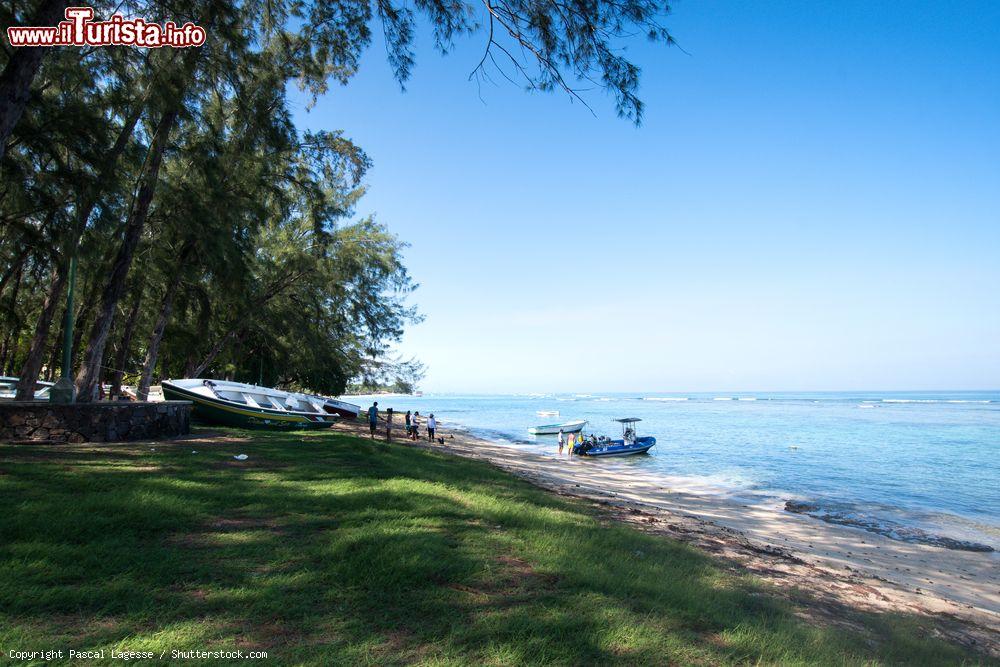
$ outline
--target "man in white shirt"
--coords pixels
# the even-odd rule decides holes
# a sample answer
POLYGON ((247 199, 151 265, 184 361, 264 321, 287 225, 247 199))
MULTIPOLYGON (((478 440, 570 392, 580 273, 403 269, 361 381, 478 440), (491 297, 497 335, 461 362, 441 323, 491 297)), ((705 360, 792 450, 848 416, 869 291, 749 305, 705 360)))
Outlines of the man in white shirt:
POLYGON ((427 421, 428 441, 433 443, 437 424, 433 413, 431 413, 427 421))
POLYGON ((419 438, 420 414, 418 410, 413 413, 412 421, 411 440, 417 441, 419 438))

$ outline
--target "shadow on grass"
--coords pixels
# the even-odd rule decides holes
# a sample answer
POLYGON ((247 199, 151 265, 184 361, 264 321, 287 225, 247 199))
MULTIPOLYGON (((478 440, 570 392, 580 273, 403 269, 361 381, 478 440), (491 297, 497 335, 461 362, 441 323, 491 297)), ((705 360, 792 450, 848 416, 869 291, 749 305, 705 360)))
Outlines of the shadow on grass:
POLYGON ((889 662, 953 663, 976 657, 927 636, 923 619, 842 613, 866 632, 812 626, 752 580, 729 575, 706 557, 677 542, 598 521, 587 506, 549 495, 483 464, 334 434, 254 434, 252 442, 200 443, 197 455, 188 444, 117 445, 100 448, 0 446, 0 641, 58 648, 261 648, 282 662, 567 664, 622 663, 626 664, 784 662, 842 663, 889 662), (246 463, 232 460, 233 453, 249 453, 246 463))

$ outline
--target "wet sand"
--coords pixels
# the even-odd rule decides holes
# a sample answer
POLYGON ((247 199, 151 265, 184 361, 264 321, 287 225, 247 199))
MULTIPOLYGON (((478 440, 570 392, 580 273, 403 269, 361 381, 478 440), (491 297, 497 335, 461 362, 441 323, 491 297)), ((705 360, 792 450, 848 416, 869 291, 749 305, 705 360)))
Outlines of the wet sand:
MULTIPOLYGON (((752 502, 731 496, 724 489, 692 488, 681 479, 671 480, 620 460, 603 460, 564 455, 543 456, 478 439, 463 431, 450 431, 444 423, 437 434, 445 438, 445 444, 407 441, 398 427, 393 441, 485 461, 547 490, 600 504, 615 518, 650 532, 668 535, 729 560, 732 564, 785 589, 800 588, 831 604, 873 611, 893 611, 935 615, 955 621, 951 638, 1000 657, 1000 554, 955 550, 901 541, 859 529, 826 523, 812 517, 785 511, 782 502, 752 502)), ((336 429, 367 434, 366 425, 344 424, 336 429)))

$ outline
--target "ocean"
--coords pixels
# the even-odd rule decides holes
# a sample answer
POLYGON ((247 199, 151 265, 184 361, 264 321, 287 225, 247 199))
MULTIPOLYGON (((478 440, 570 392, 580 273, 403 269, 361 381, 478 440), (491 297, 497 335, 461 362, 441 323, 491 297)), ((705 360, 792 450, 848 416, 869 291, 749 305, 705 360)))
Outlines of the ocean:
POLYGON ((1000 392, 825 392, 817 393, 637 393, 378 396, 380 407, 434 413, 444 430, 464 429, 479 437, 509 446, 513 457, 523 450, 558 457, 555 436, 530 436, 528 426, 577 419, 589 420, 584 433, 620 437, 616 417, 639 417, 638 435, 654 435, 658 442, 649 455, 590 462, 599 466, 634 467, 661 476, 672 488, 697 493, 721 494, 751 501, 793 501, 798 510, 821 520, 855 527, 902 540, 968 550, 1000 550, 1000 392), (559 417, 538 416, 537 411, 559 411, 559 417))

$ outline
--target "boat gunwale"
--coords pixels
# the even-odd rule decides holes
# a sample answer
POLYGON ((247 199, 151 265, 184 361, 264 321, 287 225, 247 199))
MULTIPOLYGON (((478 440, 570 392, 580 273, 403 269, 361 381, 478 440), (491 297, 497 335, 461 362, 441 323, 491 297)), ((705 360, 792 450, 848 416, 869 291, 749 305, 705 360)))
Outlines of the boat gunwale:
POLYGON ((610 446, 616 449, 610 449, 606 447, 596 450, 592 449, 586 452, 581 452, 580 456, 589 456, 597 458, 613 456, 620 456, 645 453, 657 444, 655 437, 651 436, 642 436, 640 440, 652 440, 652 442, 636 443, 629 445, 620 440, 613 440, 610 442, 617 443, 610 446))
MULTIPOLYGON (((266 397, 284 399, 291 397, 300 400, 314 401, 353 413, 355 418, 363 412, 361 406, 336 398, 302 392, 288 391, 276 388, 224 380, 211 380, 209 381, 223 385, 233 385, 233 387, 220 386, 219 391, 237 391, 250 394, 260 394, 266 397)), ((191 389, 176 384, 177 380, 165 380, 170 386, 176 390, 186 391, 208 399, 214 398, 218 400, 230 401, 223 397, 212 397, 199 394, 191 389)), ((331 414, 327 412, 307 412, 291 410, 278 411, 278 414, 300 413, 305 414, 331 414)), ((178 381, 192 381, 198 378, 184 378, 178 381)), ((259 407, 263 410, 274 410, 274 408, 259 407)), ((233 400, 234 405, 245 405, 233 400)), ((247 409, 258 409, 246 404, 247 409)), ((337 415, 343 418, 348 418, 341 415, 337 415)))
POLYGON ((594 458, 598 458, 618 456, 635 455, 646 453, 655 445, 655 443, 647 446, 627 449, 625 448, 609 452, 606 449, 597 453, 585 452, 578 454, 581 456, 588 456, 594 458))
POLYGON ((258 412, 278 416, 299 416, 303 417, 318 416, 329 418, 341 419, 342 417, 334 413, 308 411, 280 410, 272 408, 256 407, 219 397, 210 397, 178 386, 168 381, 162 381, 161 385, 169 385, 169 390, 189 394, 192 401, 201 401, 224 406, 232 407, 251 412, 258 412))
POLYGON ((541 429, 556 429, 570 427, 582 426, 587 424, 590 420, 584 420, 571 420, 564 422, 549 424, 545 424, 529 427, 529 431, 541 429))

